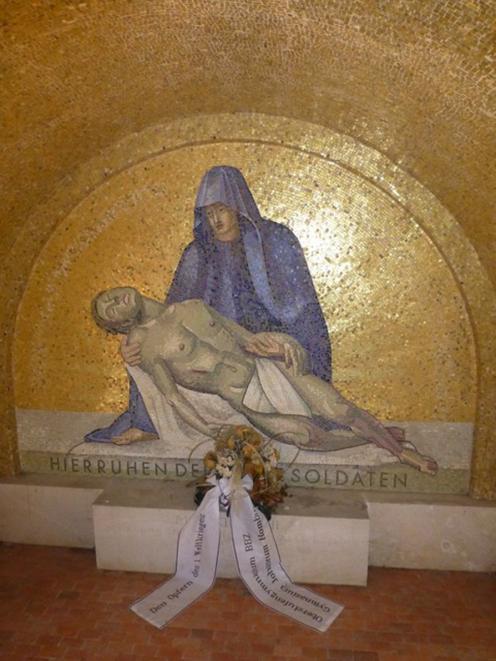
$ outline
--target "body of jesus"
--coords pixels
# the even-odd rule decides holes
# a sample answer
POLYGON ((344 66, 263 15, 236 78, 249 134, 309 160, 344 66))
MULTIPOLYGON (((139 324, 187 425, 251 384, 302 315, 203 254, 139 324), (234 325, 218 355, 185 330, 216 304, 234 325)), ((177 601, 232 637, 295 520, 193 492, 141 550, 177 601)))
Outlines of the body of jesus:
POLYGON ((168 306, 142 295, 132 287, 120 287, 101 292, 92 302, 93 317, 99 326, 110 332, 128 334, 129 340, 140 345, 142 360, 140 367, 147 372, 168 403, 185 422, 201 433, 215 438, 220 426, 204 419, 178 389, 178 385, 193 391, 218 395, 263 433, 282 442, 291 443, 304 450, 330 451, 367 443, 373 443, 395 455, 399 461, 432 475, 438 470, 436 462, 401 442, 373 416, 346 399, 330 384, 307 372, 307 353, 294 338, 282 333, 251 333, 233 321, 221 315, 201 300, 190 300, 168 306), (246 396, 257 371, 256 357, 270 359, 284 377, 285 387, 294 390, 308 408, 310 416, 255 410, 246 404, 246 396), (345 444, 336 442, 340 432, 325 429, 316 422, 320 419, 338 422, 349 427, 353 433, 345 444))

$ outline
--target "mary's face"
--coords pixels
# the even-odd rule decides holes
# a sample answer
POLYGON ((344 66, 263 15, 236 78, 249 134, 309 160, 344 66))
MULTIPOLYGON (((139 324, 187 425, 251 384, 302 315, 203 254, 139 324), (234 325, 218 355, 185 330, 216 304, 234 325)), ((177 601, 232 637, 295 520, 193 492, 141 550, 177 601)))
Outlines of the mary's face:
POLYGON ((137 290, 131 287, 122 287, 110 289, 101 294, 96 303, 96 311, 102 320, 109 322, 113 325, 117 325, 136 319, 141 306, 141 298, 137 290))
POLYGON ((220 241, 233 241, 239 237, 239 226, 236 212, 229 207, 221 203, 215 203, 206 207, 206 215, 208 222, 214 233, 215 238, 220 241))

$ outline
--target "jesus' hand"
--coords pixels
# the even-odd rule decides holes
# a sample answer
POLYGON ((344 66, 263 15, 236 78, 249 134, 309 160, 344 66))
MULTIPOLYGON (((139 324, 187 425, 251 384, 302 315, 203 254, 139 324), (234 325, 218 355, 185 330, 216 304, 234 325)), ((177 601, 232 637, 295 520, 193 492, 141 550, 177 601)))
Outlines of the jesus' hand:
POLYGON ((249 341, 244 346, 245 350, 261 357, 270 357, 279 359, 284 361, 286 368, 290 369, 293 375, 297 376, 305 373, 307 365, 307 356, 306 352, 300 344, 288 335, 281 333, 276 333, 265 332, 257 334, 249 341))

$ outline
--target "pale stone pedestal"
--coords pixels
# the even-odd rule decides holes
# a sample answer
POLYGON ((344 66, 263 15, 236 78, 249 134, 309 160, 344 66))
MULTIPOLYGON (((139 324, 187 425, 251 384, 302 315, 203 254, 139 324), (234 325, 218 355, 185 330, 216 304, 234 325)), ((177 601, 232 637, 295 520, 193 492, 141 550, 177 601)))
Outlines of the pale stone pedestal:
MULTIPOLYGON (((283 563, 289 575, 297 582, 365 585, 367 578, 369 539, 369 523, 365 503, 357 495, 352 498, 327 492, 297 489, 272 518, 271 523, 283 563)), ((152 479, 144 489, 142 481, 134 490, 128 482, 122 481, 99 496, 93 505, 96 555, 98 568, 169 573, 174 571, 176 560, 176 541, 180 530, 193 511, 192 498, 193 492, 176 482, 158 483, 152 479)), ((229 520, 225 515, 221 518, 221 545, 218 574, 227 578, 236 577, 238 573, 232 548, 229 520)))

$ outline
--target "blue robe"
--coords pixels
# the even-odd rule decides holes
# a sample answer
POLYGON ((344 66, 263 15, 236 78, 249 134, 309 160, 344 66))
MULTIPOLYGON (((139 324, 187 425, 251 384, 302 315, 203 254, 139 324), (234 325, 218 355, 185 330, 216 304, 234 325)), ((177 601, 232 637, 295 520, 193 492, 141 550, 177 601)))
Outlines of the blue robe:
MULTIPOLYGON (((268 331, 283 332, 292 336, 308 351, 312 373, 327 381, 331 381, 331 347, 326 325, 302 249, 292 231, 284 225, 262 218, 245 181, 238 169, 220 165, 208 171, 201 182, 195 205, 194 239, 183 252, 165 302, 170 304, 190 299, 202 299, 221 314, 235 321, 253 333, 268 331), (215 239, 206 217, 205 206, 219 201, 237 211, 240 230, 240 238, 231 242, 221 242, 215 239)), ((131 378, 128 410, 122 414, 108 428, 95 430, 86 436, 84 440, 106 442, 133 426, 151 433, 155 431, 135 383, 131 378)))

